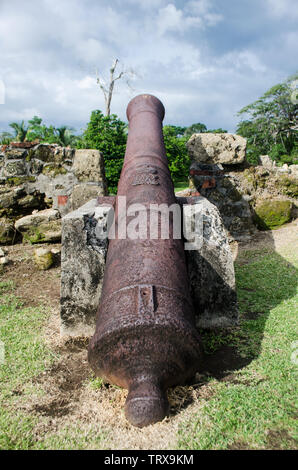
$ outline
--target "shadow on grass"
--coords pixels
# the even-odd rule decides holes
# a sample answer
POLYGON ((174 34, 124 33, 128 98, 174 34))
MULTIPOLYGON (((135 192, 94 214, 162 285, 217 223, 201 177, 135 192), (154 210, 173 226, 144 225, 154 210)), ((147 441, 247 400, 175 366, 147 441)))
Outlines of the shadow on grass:
POLYGON ((275 251, 274 242, 271 232, 265 232, 259 236, 266 238, 266 248, 259 250, 248 250, 240 253, 235 263, 237 292, 239 305, 239 326, 225 330, 201 331, 204 349, 204 356, 200 372, 206 381, 211 378, 223 379, 235 371, 242 369, 259 356, 263 339, 266 322, 271 310, 278 306, 281 302, 291 298, 296 294, 298 277, 296 268, 288 261, 275 251))
MULTIPOLYGON (((218 379, 222 379, 232 372, 243 368, 259 356, 261 348, 266 322, 271 310, 284 301, 291 298, 295 295, 297 287, 297 269, 279 254, 276 251, 273 237, 269 227, 262 221, 262 230, 252 237, 247 252, 241 250, 235 264, 237 290, 240 318, 239 327, 223 330, 200 330, 205 352, 200 373, 204 376, 218 379), (263 249, 253 249, 253 243, 261 237, 263 249)), ((216 181, 215 187, 203 185, 210 176, 195 176, 195 185, 198 191, 219 209, 226 229, 237 239, 241 230, 249 232, 248 219, 260 226, 253 208, 249 206, 236 186, 226 174, 215 173, 213 175, 216 181), (245 207, 249 208, 250 217, 246 220, 242 213, 245 207), (233 222, 235 216, 241 219, 241 224, 235 228, 233 222)), ((214 294, 227 298, 229 303, 231 296, 228 290, 224 291, 215 276, 215 281, 208 289, 218 290, 214 294)), ((198 294, 204 299, 205 292, 198 294)), ((229 305, 224 305, 225 310, 229 309, 229 305)), ((209 273, 214 268, 210 264, 209 273)), ((208 311, 208 306, 203 307, 208 311)), ((244 169, 239 167, 240 172, 244 169)), ((221 304, 225 303, 221 299, 221 304)))

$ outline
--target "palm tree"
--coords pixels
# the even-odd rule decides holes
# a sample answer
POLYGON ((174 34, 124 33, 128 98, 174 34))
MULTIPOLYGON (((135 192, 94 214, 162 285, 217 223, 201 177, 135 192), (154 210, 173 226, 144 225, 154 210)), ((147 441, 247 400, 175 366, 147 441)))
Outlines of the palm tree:
POLYGON ((26 139, 26 138, 28 131, 28 126, 26 127, 24 122, 23 120, 20 124, 15 122, 9 124, 10 127, 14 129, 15 134, 14 138, 18 141, 20 142, 24 142, 26 139))
POLYGON ((0 135, 0 145, 9 145, 9 144, 13 139, 13 135, 8 132, 1 132, 0 135))
POLYGON ((75 130, 74 129, 70 127, 66 126, 61 126, 60 128, 56 128, 57 136, 57 141, 60 145, 65 147, 74 145, 76 140, 76 136, 71 132, 75 130))

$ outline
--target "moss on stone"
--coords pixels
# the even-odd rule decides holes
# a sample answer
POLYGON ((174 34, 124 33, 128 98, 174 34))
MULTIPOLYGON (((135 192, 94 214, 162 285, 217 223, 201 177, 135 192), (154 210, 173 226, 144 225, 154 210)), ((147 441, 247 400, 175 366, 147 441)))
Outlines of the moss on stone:
POLYGON ((13 223, 12 221, 4 217, 3 216, 0 220, 0 244, 5 244, 3 245, 9 244, 13 242, 15 236, 15 232, 14 228, 13 223))
POLYGON ((40 270, 46 270, 50 268, 53 264, 54 260, 53 254, 49 250, 42 248, 40 248, 35 250, 34 255, 34 259, 35 263, 40 270))
POLYGON ((51 221, 47 222, 44 222, 37 225, 31 225, 26 227, 25 230, 21 230, 23 235, 23 241, 31 244, 53 242, 59 242, 61 239, 61 220, 60 219, 51 221))
POLYGON ((53 163, 45 166, 44 167, 42 171, 43 174, 50 177, 55 177, 59 175, 62 175, 67 173, 67 171, 62 165, 53 163))
POLYGON ((31 182, 36 182, 36 177, 32 176, 24 176, 22 177, 11 177, 7 178, 6 183, 10 186, 18 186, 24 183, 31 182))
POLYGON ((15 192, 12 190, 7 190, 0 193, 0 205, 1 209, 7 209, 14 206, 16 202, 17 198, 15 192))
POLYGON ((34 157, 44 162, 50 162, 54 160, 54 152, 53 147, 47 144, 40 144, 34 151, 34 157))
POLYGON ((242 195, 241 194, 236 188, 231 185, 231 186, 228 193, 228 197, 234 202, 240 201, 242 199, 242 195))
POLYGON ((41 243, 47 240, 45 240, 45 236, 40 232, 38 227, 34 227, 32 226, 27 232, 23 234, 23 241, 28 242, 31 244, 40 243, 41 243))
POLYGON ((284 175, 282 175, 278 180, 277 184, 281 189, 282 193, 291 197, 296 198, 298 197, 298 179, 296 178, 292 178, 288 176, 284 175))
POLYGON ((39 208, 42 204, 41 200, 40 195, 34 194, 29 194, 18 200, 18 205, 24 208, 39 208))
POLYGON ((0 218, 5 216, 10 219, 13 220, 14 220, 15 216, 15 210, 12 208, 1 208, 0 211, 0 218))
POLYGON ((250 167, 243 172, 243 178, 244 182, 243 186, 246 188, 246 192, 252 192, 252 191, 257 189, 257 182, 255 176, 255 169, 254 167, 250 167))
POLYGON ((267 230, 274 229, 290 221, 291 219, 292 202, 288 200, 280 199, 266 199, 257 203, 255 209, 254 220, 259 229, 263 230, 267 230))
POLYGON ((34 158, 35 154, 34 148, 33 150, 32 148, 28 150, 28 153, 25 159, 28 163, 29 162, 34 158))

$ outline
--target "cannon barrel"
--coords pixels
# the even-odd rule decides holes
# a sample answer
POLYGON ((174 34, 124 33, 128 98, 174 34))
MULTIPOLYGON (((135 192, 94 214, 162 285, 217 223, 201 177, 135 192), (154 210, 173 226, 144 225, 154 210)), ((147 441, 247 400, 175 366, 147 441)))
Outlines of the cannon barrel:
POLYGON ((96 331, 90 342, 88 356, 89 362, 96 374, 111 383, 129 389, 125 407, 126 418, 134 425, 141 427, 161 420, 167 415, 169 406, 166 391, 168 387, 183 383, 194 374, 198 367, 201 355, 199 336, 194 326, 194 314, 189 289, 188 276, 182 239, 176 239, 173 235, 173 217, 169 217, 169 238, 150 238, 150 204, 164 204, 168 207, 176 203, 173 183, 170 176, 163 138, 162 123, 165 111, 163 105, 155 96, 145 94, 135 97, 127 106, 127 115, 129 122, 129 130, 124 162, 119 182, 115 206, 115 225, 116 237, 109 240, 109 244, 101 298, 96 320, 96 331), (140 210, 146 218, 147 235, 135 239, 119 236, 118 230, 122 224, 128 229, 133 217, 124 213, 120 196, 125 196, 127 209, 133 204, 142 205, 140 210))

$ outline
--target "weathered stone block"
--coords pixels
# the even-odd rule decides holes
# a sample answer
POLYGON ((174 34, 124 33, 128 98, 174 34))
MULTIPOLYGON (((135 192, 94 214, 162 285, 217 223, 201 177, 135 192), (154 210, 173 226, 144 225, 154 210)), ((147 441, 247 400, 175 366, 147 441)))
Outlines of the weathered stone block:
POLYGON ((22 160, 12 160, 7 163, 3 171, 3 175, 7 177, 12 176, 20 176, 25 175, 27 174, 27 170, 25 162, 22 160))
POLYGON ((203 328, 226 327, 237 324, 238 314, 233 257, 231 252, 223 223, 218 209, 204 197, 196 197, 194 198, 187 198, 188 202, 193 199, 194 204, 189 204, 185 206, 184 213, 184 224, 191 226, 196 227, 196 234, 199 244, 197 248, 191 251, 185 250, 192 297, 194 303, 196 319, 196 325, 203 328))
POLYGON ((0 154, 0 173, 5 163, 5 158, 4 154, 0 154))
POLYGON ((54 178, 58 175, 63 175, 67 174, 67 170, 60 164, 52 163, 48 163, 43 166, 43 168, 42 173, 50 178, 54 178))
POLYGON ((293 204, 290 200, 279 198, 268 198, 264 199, 260 199, 256 202, 254 218, 257 225, 261 230, 268 230, 277 228, 287 222, 291 221, 291 215, 293 204))
MULTIPOLYGON (((108 203, 97 207, 95 199, 89 202, 75 211, 63 217, 62 230, 61 289, 61 334, 73 336, 88 336, 94 333, 96 314, 99 304, 105 265, 105 260, 108 246, 107 241, 99 238, 97 234, 106 229, 111 207, 111 198, 102 198, 101 204, 108 203)), ((198 234, 202 243, 194 250, 186 251, 191 290, 195 308, 197 326, 205 328, 224 327, 236 325, 238 316, 233 261, 226 235, 219 213, 215 206, 202 197, 194 198, 176 198, 181 205, 186 204, 184 223, 192 223, 192 219, 199 215, 202 223, 198 225, 198 230, 203 229, 198 234), (195 205, 190 205, 190 201, 195 205)))
MULTIPOLYGON (((223 221, 224 225, 229 237, 238 240, 248 239, 256 229, 253 222, 252 213, 247 198, 243 197, 243 190, 239 188, 239 183, 238 179, 239 172, 232 172, 224 173, 222 164, 208 164, 195 162, 191 164, 190 171, 191 181, 200 194, 205 197, 218 208, 223 221)), ((245 180, 249 191, 252 182, 245 180)), ((247 171, 246 169, 243 173, 244 175, 247 171)))
POLYGON ((187 146, 190 157, 193 162, 198 162, 210 164, 218 164, 231 165, 243 163, 245 161, 246 149, 246 139, 238 135, 223 133, 220 134, 206 133, 193 134, 187 143, 187 146))
POLYGON ((100 230, 106 230, 107 219, 111 206, 97 206, 95 198, 77 210, 66 215, 62 220, 61 280, 61 335, 78 336, 90 336, 94 332, 96 312, 98 308, 102 286, 107 248, 107 240, 99 239, 96 234, 100 230))
POLYGON ((99 196, 106 196, 106 189, 104 184, 101 182, 99 183, 82 183, 75 185, 73 189, 71 199, 72 197, 72 208, 74 211, 92 199, 96 198, 99 196))
POLYGON ((42 172, 43 166, 43 162, 37 159, 32 159, 30 165, 30 172, 35 175, 36 174, 40 174, 42 172))
POLYGON ((15 231, 14 226, 12 221, 5 217, 1 217, 0 220, 0 244, 6 245, 12 243, 15 236, 15 231))
POLYGON ((105 181, 104 163, 104 159, 102 154, 98 150, 88 149, 80 149, 75 151, 73 166, 73 170, 75 175, 79 181, 84 182, 96 182, 105 181))
POLYGON ((23 236, 23 239, 28 241, 31 243, 52 242, 53 243, 61 241, 61 221, 60 216, 58 211, 53 209, 47 209, 21 218, 16 221, 15 226, 16 230, 20 232, 23 236))
POLYGON ((10 148, 5 151, 5 155, 6 159, 24 159, 27 155, 28 151, 24 149, 14 148, 10 148))
POLYGON ((12 189, 7 186, 4 186, 0 188, 0 209, 4 209, 13 208, 16 203, 18 196, 16 189, 12 189))
MULTIPOLYGON (((292 198, 298 198, 298 174, 294 172, 291 169, 291 173, 285 174, 278 176, 277 182, 277 186, 280 190, 281 193, 292 198)), ((293 165, 288 168, 290 168, 294 167, 298 165, 293 165)))
POLYGON ((46 270, 50 268, 53 265, 54 259, 53 253, 48 249, 44 248, 39 248, 34 251, 34 261, 39 270, 46 270))
POLYGON ((53 146, 46 144, 38 144, 34 149, 34 158, 35 158, 44 162, 52 162, 54 159, 54 146, 53 146))
POLYGON ((269 170, 273 170, 276 169, 276 165, 275 161, 272 160, 269 155, 260 155, 259 158, 260 165, 269 170))

